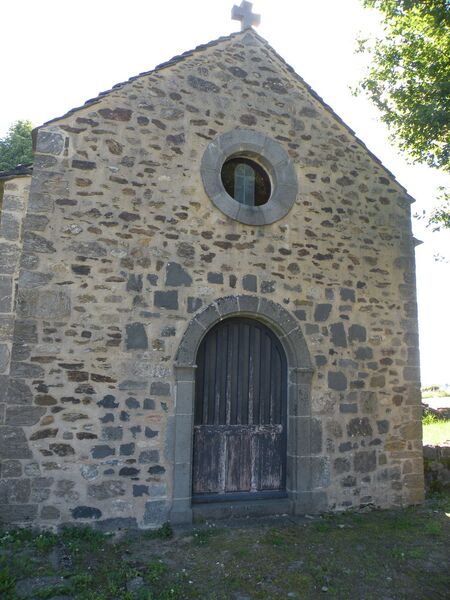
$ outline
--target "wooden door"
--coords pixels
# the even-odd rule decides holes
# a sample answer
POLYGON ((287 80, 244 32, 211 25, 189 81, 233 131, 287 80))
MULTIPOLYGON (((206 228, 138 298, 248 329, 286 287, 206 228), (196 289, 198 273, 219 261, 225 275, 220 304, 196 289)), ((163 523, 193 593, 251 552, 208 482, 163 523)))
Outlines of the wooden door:
POLYGON ((194 429, 193 472, 193 501, 231 500, 285 495, 286 431, 286 398, 287 370, 284 350, 276 337, 266 326, 255 320, 244 318, 230 318, 216 325, 204 338, 198 351, 197 360, 194 429))

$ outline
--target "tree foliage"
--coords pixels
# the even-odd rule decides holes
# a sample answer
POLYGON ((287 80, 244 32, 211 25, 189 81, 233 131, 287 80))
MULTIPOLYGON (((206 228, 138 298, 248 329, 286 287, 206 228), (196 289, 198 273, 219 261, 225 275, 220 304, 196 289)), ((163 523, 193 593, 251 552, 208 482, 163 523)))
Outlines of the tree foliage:
POLYGON ((370 51, 372 58, 371 66, 360 86, 382 113, 382 120, 389 126, 393 138, 415 161, 446 170, 450 170, 450 129, 449 125, 450 87, 450 0, 363 0, 364 6, 378 9, 384 16, 384 36, 371 45, 364 41, 360 42, 360 51, 370 51))
POLYGON ((13 169, 19 164, 31 163, 33 161, 32 142, 31 132, 33 128, 31 122, 26 120, 19 120, 9 127, 8 132, 4 138, 0 138, 0 171, 5 171, 13 169))

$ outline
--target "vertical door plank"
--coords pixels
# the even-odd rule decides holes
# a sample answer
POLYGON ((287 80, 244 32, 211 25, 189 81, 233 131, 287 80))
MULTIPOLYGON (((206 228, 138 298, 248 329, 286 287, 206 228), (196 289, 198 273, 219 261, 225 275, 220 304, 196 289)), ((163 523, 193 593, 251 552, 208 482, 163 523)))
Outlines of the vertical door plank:
POLYGON ((251 487, 251 475, 252 471, 251 460, 251 436, 249 431, 242 428, 230 428, 226 434, 226 446, 225 455, 226 453, 225 488, 225 492, 238 492, 250 491, 251 487))
POLYGON ((193 468, 193 493, 220 493, 223 489, 223 483, 221 475, 222 466, 224 458, 222 434, 218 431, 214 431, 211 427, 197 426, 194 429, 194 445, 193 468))

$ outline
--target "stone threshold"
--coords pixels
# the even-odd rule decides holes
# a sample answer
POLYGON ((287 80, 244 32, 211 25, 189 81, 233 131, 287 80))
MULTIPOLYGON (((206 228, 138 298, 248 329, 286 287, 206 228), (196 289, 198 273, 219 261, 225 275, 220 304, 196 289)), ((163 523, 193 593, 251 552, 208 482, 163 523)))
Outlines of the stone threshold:
POLYGON ((200 503, 192 505, 193 517, 193 523, 201 523, 207 520, 216 520, 233 518, 270 516, 281 515, 292 515, 292 502, 287 498, 268 499, 247 501, 208 503, 200 503))

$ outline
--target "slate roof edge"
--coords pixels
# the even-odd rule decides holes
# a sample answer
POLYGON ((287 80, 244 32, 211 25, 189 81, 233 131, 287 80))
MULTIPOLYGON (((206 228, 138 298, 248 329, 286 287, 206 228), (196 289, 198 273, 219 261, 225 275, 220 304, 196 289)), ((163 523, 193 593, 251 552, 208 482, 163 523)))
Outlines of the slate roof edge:
POLYGON ((18 164, 15 168, 5 171, 0 171, 0 181, 4 181, 18 177, 27 176, 32 174, 33 168, 33 163, 28 163, 26 164, 18 164))
POLYGON ((403 185, 399 183, 395 176, 342 119, 311 87, 280 54, 277 53, 267 40, 258 34, 252 27, 243 31, 234 32, 227 36, 222 36, 205 44, 201 44, 196 47, 155 66, 152 70, 142 72, 136 75, 131 77, 127 80, 116 84, 110 89, 99 93, 96 97, 88 100, 82 105, 71 109, 64 114, 60 116, 45 122, 33 130, 33 144, 34 146, 38 129, 67 117, 84 108, 96 105, 106 96, 112 92, 141 77, 147 76, 157 72, 165 68, 175 65, 198 52, 205 50, 230 40, 252 33, 268 50, 274 54, 277 58, 298 81, 302 83, 310 94, 314 98, 343 126, 372 158, 375 162, 381 166, 405 195, 410 202, 414 203, 415 199, 411 196, 403 185))

